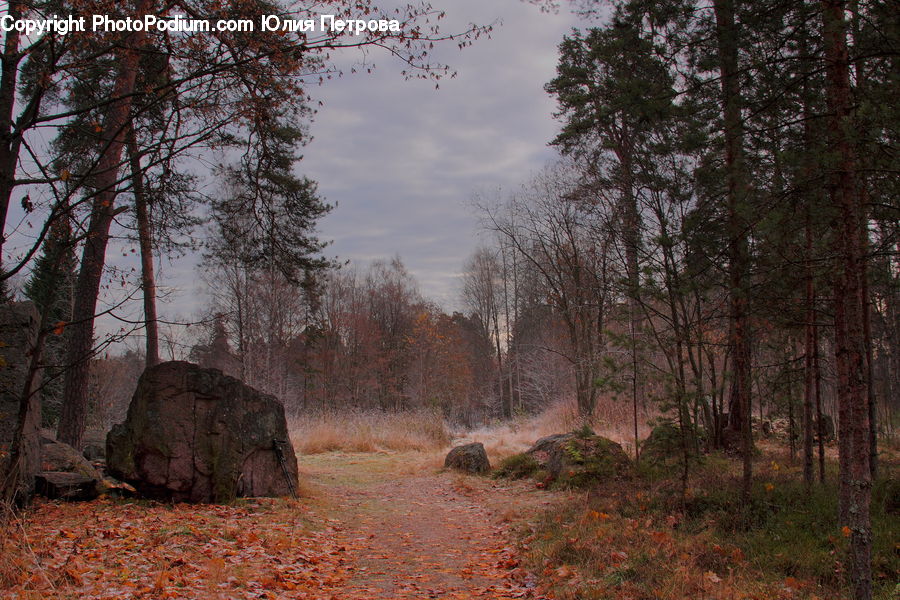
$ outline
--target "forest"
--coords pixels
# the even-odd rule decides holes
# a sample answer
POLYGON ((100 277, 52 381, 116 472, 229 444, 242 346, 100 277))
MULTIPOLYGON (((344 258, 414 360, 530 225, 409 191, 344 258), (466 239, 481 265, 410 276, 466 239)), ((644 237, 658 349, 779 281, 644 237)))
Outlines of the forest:
MULTIPOLYGON (((340 210, 304 172, 303 156, 319 152, 310 130, 324 105, 316 95, 346 76, 377 78, 369 59, 401 64, 397 78, 442 84, 458 76, 442 49, 469 51, 490 40, 501 23, 456 24, 452 2, 140 0, 13 0, 3 4, 10 21, 104 14, 120 19, 176 15, 205 20, 316 19, 323 12, 398 23, 382 30, 132 31, 29 32, 4 27, 0 81, 0 529, 0 596, 12 598, 225 598, 890 599, 900 594, 900 440, 900 12, 892 0, 528 0, 503 10, 575 15, 578 25, 557 41, 554 77, 541 82, 557 124, 550 161, 511 188, 478 190, 459 200, 479 220, 478 243, 456 271, 454 303, 430 298, 404 256, 392 251, 367 261, 332 256, 319 224, 340 210), (286 477, 290 493, 241 493, 268 484, 262 476, 234 473, 236 489, 199 502, 112 468, 122 431, 137 432, 139 406, 172 382, 157 374, 176 367, 258 404, 276 397, 285 430, 265 437, 269 477, 286 477), (44 464, 58 443, 97 470, 96 491, 86 503, 35 497, 41 472, 74 471, 44 464), (203 295, 177 315, 160 265, 188 258, 203 295), (347 56, 361 48, 367 59, 348 68, 347 56)), ((149 429, 168 426, 157 413, 149 429)))

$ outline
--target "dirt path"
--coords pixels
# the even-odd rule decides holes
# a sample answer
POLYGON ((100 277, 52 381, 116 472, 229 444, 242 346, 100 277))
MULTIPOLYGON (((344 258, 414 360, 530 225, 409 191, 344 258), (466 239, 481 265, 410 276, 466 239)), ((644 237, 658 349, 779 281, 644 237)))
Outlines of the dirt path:
POLYGON ((320 488, 321 495, 332 508, 337 522, 335 528, 350 561, 347 579, 334 597, 344 599, 483 598, 498 599, 535 597, 528 576, 519 568, 509 532, 510 521, 515 521, 552 502, 552 496, 524 484, 494 482, 486 479, 438 472, 433 465, 416 464, 416 457, 392 455, 353 455, 331 454, 305 458, 301 462, 311 484, 320 488))
POLYGON ((416 454, 333 454, 301 457, 302 498, 298 501, 283 499, 245 499, 228 506, 155 503, 142 500, 102 498, 85 504, 38 501, 0 533, 0 598, 56 600, 190 599, 227 600, 311 600, 504 599, 538 598, 527 576, 518 566, 509 528, 559 498, 523 483, 496 482, 489 479, 439 472, 441 457, 416 454))

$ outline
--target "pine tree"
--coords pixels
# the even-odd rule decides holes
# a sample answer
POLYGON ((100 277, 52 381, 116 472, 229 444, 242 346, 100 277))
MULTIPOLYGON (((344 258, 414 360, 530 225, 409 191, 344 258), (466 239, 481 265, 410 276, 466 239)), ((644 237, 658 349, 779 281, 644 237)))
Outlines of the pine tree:
POLYGON ((74 285, 76 277, 77 260, 72 229, 69 219, 62 218, 57 220, 42 247, 41 253, 36 260, 30 277, 26 282, 23 290, 26 297, 33 302, 43 317, 43 321, 53 327, 53 333, 47 337, 43 357, 44 370, 42 376, 42 422, 45 427, 54 427, 59 419, 62 400, 62 376, 64 372, 64 355, 68 338, 66 325, 71 321, 74 285))

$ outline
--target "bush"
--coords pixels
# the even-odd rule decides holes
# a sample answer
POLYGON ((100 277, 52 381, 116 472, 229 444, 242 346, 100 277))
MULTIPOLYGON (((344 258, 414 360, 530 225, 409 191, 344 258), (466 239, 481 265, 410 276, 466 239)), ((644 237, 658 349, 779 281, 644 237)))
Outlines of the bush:
POLYGON ((495 478, 521 479, 534 476, 542 470, 541 465, 530 454, 524 453, 518 453, 510 456, 501 461, 500 465, 494 473, 495 478))
POLYGON ((702 434, 692 427, 686 432, 687 440, 683 440, 681 428, 670 420, 661 420, 653 428, 647 439, 642 442, 640 455, 641 461, 653 464, 662 464, 682 460, 684 449, 683 445, 686 441, 689 458, 693 460, 698 459, 697 446, 704 441, 702 434))

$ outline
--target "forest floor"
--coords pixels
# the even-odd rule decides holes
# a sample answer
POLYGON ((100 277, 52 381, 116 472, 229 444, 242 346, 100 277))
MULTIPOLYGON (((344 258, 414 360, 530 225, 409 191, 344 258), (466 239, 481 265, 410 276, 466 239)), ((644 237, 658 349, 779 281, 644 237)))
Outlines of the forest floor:
POLYGON ((3 542, 0 557, 0 598, 165 598, 256 599, 295 598, 351 600, 432 598, 451 599, 486 598, 498 600, 539 597, 534 580, 519 566, 510 525, 544 510, 567 495, 542 491, 524 482, 506 482, 439 472, 437 456, 413 453, 326 454, 301 457, 302 496, 300 500, 245 500, 231 506, 170 505, 134 500, 101 499, 88 503, 39 502, 19 520, 3 542))
MULTIPOLYGON (((546 491, 534 478, 514 481, 441 472, 443 452, 331 452, 300 456, 301 499, 244 499, 230 506, 167 504, 138 500, 102 498, 88 503, 37 502, 0 532, 0 599, 244 599, 389 600, 434 599, 679 600, 831 600, 847 597, 844 560, 848 533, 837 526, 834 464, 829 463, 829 486, 803 487, 797 463, 781 448, 764 446, 756 464, 753 496, 748 504, 739 499, 738 461, 713 454, 691 468, 690 488, 680 489, 675 465, 604 483, 588 491, 546 491)), ((885 453, 884 476, 873 489, 874 574, 878 599, 896 598, 900 559, 896 455, 885 453)))

